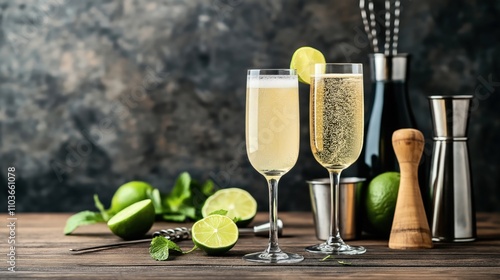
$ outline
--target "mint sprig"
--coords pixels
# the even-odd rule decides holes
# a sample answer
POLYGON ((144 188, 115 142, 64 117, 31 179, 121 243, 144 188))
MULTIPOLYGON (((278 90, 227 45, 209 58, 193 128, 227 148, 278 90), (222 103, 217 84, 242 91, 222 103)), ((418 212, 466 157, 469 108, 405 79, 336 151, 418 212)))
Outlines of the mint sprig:
POLYGON ((170 193, 162 196, 161 207, 163 211, 161 217, 166 221, 183 222, 187 219, 194 220, 198 220, 202 218, 201 210, 206 199, 215 192, 215 186, 212 180, 208 180, 201 184, 197 181, 192 179, 188 172, 183 172, 178 177, 170 193))
MULTIPOLYGON (((169 193, 161 193, 159 189, 155 189, 148 191, 147 196, 152 200, 155 210, 158 219, 166 221, 181 222, 188 220, 196 221, 202 218, 201 210, 206 199, 216 191, 214 182, 208 179, 202 184, 197 181, 192 179, 188 172, 183 172, 178 177, 172 189, 169 193)), ((74 230, 80 226, 93 224, 97 223, 106 222, 116 213, 110 211, 110 209, 106 209, 104 205, 100 200, 96 193, 93 197, 95 206, 98 211, 83 211, 72 216, 67 221, 64 230, 65 235, 71 234, 74 230)))
POLYGON ((108 213, 105 209, 103 205, 100 201, 97 194, 94 194, 94 199, 95 207, 100 211, 98 212, 91 211, 85 210, 87 211, 82 211, 73 215, 67 219, 65 227, 63 232, 66 236, 70 234, 79 227, 81 226, 99 223, 108 221, 110 217, 108 213))
POLYGON ((64 230, 64 234, 66 235, 71 234, 74 230, 80 226, 93 224, 105 221, 101 213, 97 212, 89 211, 82 211, 71 216, 67 221, 64 230))
MULTIPOLYGON (((149 250, 150 254, 152 258, 158 261, 164 261, 168 259, 170 254, 170 251, 180 253, 184 253, 180 247, 174 242, 168 239, 163 236, 157 236, 152 239, 149 250)), ((192 250, 188 251, 189 252, 192 250)))

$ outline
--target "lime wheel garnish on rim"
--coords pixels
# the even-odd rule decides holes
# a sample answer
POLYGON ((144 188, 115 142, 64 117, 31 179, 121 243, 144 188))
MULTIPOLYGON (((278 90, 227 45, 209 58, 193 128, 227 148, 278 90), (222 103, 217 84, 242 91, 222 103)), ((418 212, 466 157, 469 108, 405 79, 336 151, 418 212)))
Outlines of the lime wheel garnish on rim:
POLYGON ((290 67, 292 69, 296 69, 299 81, 305 84, 310 84, 310 80, 313 70, 314 64, 321 63, 326 63, 324 55, 318 50, 311 47, 302 47, 296 50, 293 55, 291 60, 290 67))

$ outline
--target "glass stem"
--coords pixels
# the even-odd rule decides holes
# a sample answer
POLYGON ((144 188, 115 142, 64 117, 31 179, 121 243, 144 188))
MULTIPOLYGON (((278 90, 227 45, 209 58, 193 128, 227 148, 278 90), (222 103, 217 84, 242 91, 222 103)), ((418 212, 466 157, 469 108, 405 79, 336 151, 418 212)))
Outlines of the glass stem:
POLYGON ((329 171, 330 180, 331 188, 331 207, 330 212, 331 210, 330 217, 330 235, 327 241, 328 244, 339 243, 343 243, 340 235, 339 224, 339 187, 340 177, 341 171, 329 171))
POLYGON ((268 178, 269 194, 269 213, 270 225, 269 240, 269 244, 266 252, 273 253, 277 253, 281 252, 278 243, 278 235, 277 216, 277 212, 278 184, 279 178, 268 178))

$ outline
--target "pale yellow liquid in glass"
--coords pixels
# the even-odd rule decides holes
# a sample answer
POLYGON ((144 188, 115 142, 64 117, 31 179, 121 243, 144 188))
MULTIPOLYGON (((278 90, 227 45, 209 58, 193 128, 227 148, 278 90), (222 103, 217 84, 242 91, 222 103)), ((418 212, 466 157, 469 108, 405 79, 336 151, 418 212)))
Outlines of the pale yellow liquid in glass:
POLYGON ((364 113, 363 96, 363 79, 362 74, 323 74, 312 77, 312 81, 310 95, 310 142, 312 151, 315 158, 320 164, 329 170, 342 170, 346 168, 356 161, 360 154, 362 148, 363 138, 364 113))
POLYGON ((247 84, 246 105, 246 141, 247 153, 251 164, 258 172, 266 176, 281 176, 290 170, 295 164, 297 160, 299 151, 299 100, 296 76, 278 76, 284 77, 285 81, 278 79, 273 79, 272 76, 265 76, 270 78, 260 83, 256 82, 247 84))

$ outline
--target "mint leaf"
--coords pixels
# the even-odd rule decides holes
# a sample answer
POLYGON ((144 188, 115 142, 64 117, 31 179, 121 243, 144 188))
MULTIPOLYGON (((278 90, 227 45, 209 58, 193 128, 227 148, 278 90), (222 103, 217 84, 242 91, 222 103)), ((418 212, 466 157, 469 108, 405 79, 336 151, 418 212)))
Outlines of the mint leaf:
POLYGON ((204 195, 208 197, 209 196, 215 193, 215 185, 213 181, 209 179, 210 180, 205 181, 203 185, 201 186, 201 190, 204 195))
POLYGON ((78 213, 77 213, 68 218, 64 230, 64 234, 66 235, 71 234, 74 230, 80 226, 93 224, 101 222, 105 222, 105 221, 102 216, 101 213, 97 212, 87 211, 83 211, 78 213))
POLYGON ((178 210, 179 213, 184 215, 189 218, 195 220, 197 216, 196 215, 196 208, 192 206, 185 205, 181 205, 178 210))
POLYGON ((234 223, 237 223, 242 220, 240 217, 234 217, 233 220, 234 223))
POLYGON ((163 209, 162 204, 161 197, 159 189, 156 189, 156 188, 151 191, 152 190, 148 190, 148 197, 151 199, 155 209, 155 214, 159 214, 163 213, 163 209))
POLYGON ((154 259, 158 261, 162 261, 167 260, 170 254, 170 251, 179 252, 179 253, 183 253, 181 248, 174 242, 168 239, 163 236, 157 236, 152 239, 149 250, 150 254, 150 256, 154 259))
POLYGON ((99 199, 97 194, 94 194, 93 198, 94 198, 95 207, 99 210, 101 214, 104 221, 108 221, 110 217, 111 218, 108 213, 104 207, 104 206, 99 199))
POLYGON ((209 214, 208 216, 214 215, 216 214, 225 216, 228 212, 227 210, 223 209, 218 209, 220 210, 216 210, 210 213, 209 214))
POLYGON ((214 186, 212 181, 206 181, 203 185, 194 180, 192 180, 190 185, 191 193, 191 197, 184 202, 184 203, 189 205, 195 208, 195 216, 190 219, 197 220, 203 218, 202 212, 202 208, 206 200, 213 192, 213 188, 214 186))
POLYGON ((183 222, 188 218, 195 220, 197 219, 196 211, 197 209, 191 206, 184 205, 180 205, 178 211, 172 212, 167 212, 163 213, 162 217, 164 221, 183 222))
POLYGON ((193 220, 197 220, 196 211, 197 209, 192 206, 190 206, 182 204, 179 207, 176 212, 164 212, 162 216, 162 217, 164 221, 175 222, 184 222, 188 218, 193 220))
POLYGON ((165 198, 164 203, 171 212, 176 212, 185 200, 191 196, 191 192, 190 188, 191 178, 187 172, 184 172, 179 175, 173 188, 170 194, 165 198))
MULTIPOLYGON (((196 221, 203 218, 201 211, 206 199, 215 192, 215 185, 213 181, 209 180, 206 181, 202 184, 192 178, 187 172, 183 172, 178 177, 173 188, 169 194, 161 197, 162 201, 161 207, 161 211, 155 212, 162 215, 163 220, 168 221, 182 222, 187 219, 196 221)), ((155 203, 154 198, 152 203, 155 203)))

